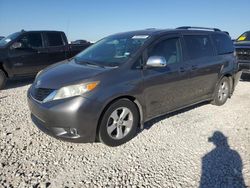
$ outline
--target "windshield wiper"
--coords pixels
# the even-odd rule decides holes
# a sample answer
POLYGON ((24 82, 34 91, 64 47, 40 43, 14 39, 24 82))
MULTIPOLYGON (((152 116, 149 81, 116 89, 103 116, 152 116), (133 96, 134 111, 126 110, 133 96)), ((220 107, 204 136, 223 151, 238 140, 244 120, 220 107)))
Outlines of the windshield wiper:
POLYGON ((104 68, 116 68, 118 67, 116 63, 110 63, 107 65, 103 65, 103 63, 98 63, 94 61, 85 60, 81 60, 76 58, 74 58, 77 63, 80 64, 88 65, 93 66, 104 68))
POLYGON ((91 61, 87 61, 85 60, 81 61, 75 58, 75 61, 76 59, 77 63, 87 65, 95 66, 103 68, 105 68, 105 66, 99 64, 91 61))
POLYGON ((96 66, 104 68, 106 67, 97 63, 86 61, 88 62, 84 62, 87 64, 92 66, 96 66))

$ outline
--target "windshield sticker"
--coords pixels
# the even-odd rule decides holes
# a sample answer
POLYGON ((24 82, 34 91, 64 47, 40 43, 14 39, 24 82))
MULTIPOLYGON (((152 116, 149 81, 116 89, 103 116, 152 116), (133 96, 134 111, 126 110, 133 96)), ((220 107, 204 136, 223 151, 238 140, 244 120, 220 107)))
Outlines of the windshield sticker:
POLYGON ((133 39, 146 39, 150 36, 146 35, 136 35, 131 38, 133 39))
POLYGON ((117 40, 113 40, 109 42, 107 42, 107 44, 118 45, 119 43, 119 41, 117 40))
POLYGON ((246 38, 246 36, 243 36, 239 37, 238 41, 244 41, 246 38))
POLYGON ((8 38, 4 40, 6 41, 4 42, 8 42, 7 43, 11 41, 12 40, 8 38))
POLYGON ((126 57, 130 55, 130 53, 129 52, 125 52, 124 55, 125 57, 126 55, 126 57))

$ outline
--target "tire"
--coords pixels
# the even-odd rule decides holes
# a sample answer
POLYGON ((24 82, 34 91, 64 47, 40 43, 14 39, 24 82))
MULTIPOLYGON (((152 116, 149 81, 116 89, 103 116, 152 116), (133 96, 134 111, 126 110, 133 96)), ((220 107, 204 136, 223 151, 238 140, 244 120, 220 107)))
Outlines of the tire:
POLYGON ((0 90, 4 88, 6 84, 7 78, 5 73, 0 69, 0 90))
POLYGON ((103 143, 106 145, 113 147, 121 145, 130 140, 134 137, 137 131, 139 123, 139 113, 136 105, 131 101, 127 99, 121 99, 112 103, 104 113, 100 122, 99 126, 98 135, 98 139, 103 143))
POLYGON ((230 87, 231 89, 230 85, 229 78, 225 77, 223 77, 218 84, 216 88, 214 98, 212 102, 213 105, 220 106, 225 104, 230 95, 230 87))

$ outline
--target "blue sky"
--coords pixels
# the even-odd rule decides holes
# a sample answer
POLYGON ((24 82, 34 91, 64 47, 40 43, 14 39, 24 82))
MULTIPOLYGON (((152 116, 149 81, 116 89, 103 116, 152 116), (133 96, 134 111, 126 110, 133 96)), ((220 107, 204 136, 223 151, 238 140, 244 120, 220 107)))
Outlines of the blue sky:
POLYGON ((170 0, 83 0, 21 0, 0 0, 0 34, 5 36, 9 34, 23 29, 28 30, 60 30, 65 31, 70 40, 81 39, 86 39, 91 41, 95 41, 107 35, 119 32, 126 31, 149 28, 173 28, 185 25, 215 27, 229 31, 233 39, 250 28, 249 16, 250 0, 208 0, 204 1, 200 0, 185 0, 180 1, 170 0))

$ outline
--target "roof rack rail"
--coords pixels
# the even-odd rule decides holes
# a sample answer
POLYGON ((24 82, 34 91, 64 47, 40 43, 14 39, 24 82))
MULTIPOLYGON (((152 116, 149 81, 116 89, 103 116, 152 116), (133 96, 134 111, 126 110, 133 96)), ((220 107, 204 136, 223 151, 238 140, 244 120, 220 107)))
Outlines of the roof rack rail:
POLYGON ((202 27, 198 27, 186 26, 182 26, 184 27, 179 27, 175 29, 191 29, 204 30, 220 31, 221 31, 221 30, 217 28, 212 28, 202 27))
POLYGON ((144 30, 156 30, 156 28, 147 28, 144 30))

